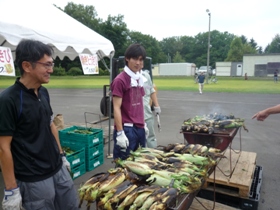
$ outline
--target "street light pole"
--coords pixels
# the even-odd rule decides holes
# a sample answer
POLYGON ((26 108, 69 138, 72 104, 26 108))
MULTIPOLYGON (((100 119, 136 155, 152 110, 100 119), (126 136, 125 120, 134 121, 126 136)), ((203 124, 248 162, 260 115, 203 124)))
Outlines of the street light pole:
POLYGON ((208 37, 208 44, 207 59, 207 67, 206 80, 206 84, 208 84, 209 71, 209 67, 210 53, 210 30, 211 18, 211 14, 209 9, 206 10, 206 11, 208 14, 209 18, 209 22, 208 37))

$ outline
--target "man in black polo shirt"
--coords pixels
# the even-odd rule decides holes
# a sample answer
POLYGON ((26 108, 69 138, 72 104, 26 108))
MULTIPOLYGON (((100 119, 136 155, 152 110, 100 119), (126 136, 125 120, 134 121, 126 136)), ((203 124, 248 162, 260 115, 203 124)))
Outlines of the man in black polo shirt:
POLYGON ((53 210, 57 209, 74 210, 78 209, 78 196, 69 172, 70 165, 63 153, 59 140, 58 133, 53 122, 53 114, 47 89, 42 84, 48 83, 54 66, 52 55, 53 52, 51 47, 38 41, 30 40, 23 40, 18 45, 16 51, 16 63, 20 70, 21 77, 16 79, 15 84, 3 91, 0 95, 0 157, 1 165, 5 187, 4 192, 4 198, 2 204, 4 210, 13 209, 18 210, 22 206, 25 210, 44 209, 53 210))

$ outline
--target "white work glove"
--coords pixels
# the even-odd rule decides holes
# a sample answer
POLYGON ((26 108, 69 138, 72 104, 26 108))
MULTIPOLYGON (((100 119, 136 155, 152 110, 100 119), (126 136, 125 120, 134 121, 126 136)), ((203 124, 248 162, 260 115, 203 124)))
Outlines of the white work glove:
POLYGON ((158 114, 159 116, 161 112, 161 108, 159 106, 157 107, 154 106, 154 111, 156 116, 158 114))
POLYGON ((118 132, 117 131, 116 144, 119 146, 123 149, 127 149, 128 145, 129 147, 129 143, 128 139, 125 134, 123 130, 118 132))
POLYGON ((62 160, 63 164, 67 169, 70 173, 71 172, 71 168, 70 164, 67 159, 65 155, 64 154, 60 154, 62 155, 62 160))
POLYGON ((19 189, 19 187, 9 190, 5 190, 4 188, 4 196, 3 200, 2 205, 3 210, 18 210, 22 209, 22 198, 19 189))
POLYGON ((149 134, 149 130, 146 123, 145 124, 145 128, 144 126, 146 139, 148 139, 149 134))

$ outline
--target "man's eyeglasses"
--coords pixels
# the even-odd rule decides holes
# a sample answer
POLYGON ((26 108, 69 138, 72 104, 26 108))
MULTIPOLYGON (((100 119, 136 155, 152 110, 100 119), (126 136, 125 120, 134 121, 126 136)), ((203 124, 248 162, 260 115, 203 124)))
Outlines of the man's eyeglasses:
POLYGON ((43 65, 46 69, 50 69, 54 67, 54 63, 49 62, 45 63, 37 61, 38 62, 34 62, 32 63, 37 63, 43 65))

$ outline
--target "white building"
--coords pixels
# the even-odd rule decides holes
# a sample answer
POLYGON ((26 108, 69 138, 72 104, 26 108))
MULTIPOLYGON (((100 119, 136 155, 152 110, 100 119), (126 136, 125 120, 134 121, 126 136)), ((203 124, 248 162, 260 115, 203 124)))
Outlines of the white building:
POLYGON ((161 63, 157 65, 154 65, 153 71, 153 75, 166 76, 191 76, 195 74, 196 66, 194 63, 161 63))
POLYGON ((280 54, 247 54, 243 56, 243 62, 216 62, 216 75, 219 76, 244 76, 246 72, 248 76, 272 76, 275 70, 279 70, 277 71, 280 72, 280 54))
POLYGON ((271 76, 275 70, 278 70, 280 73, 280 54, 259 54, 255 55, 244 55, 243 58, 243 76, 246 72, 248 76, 271 76))

